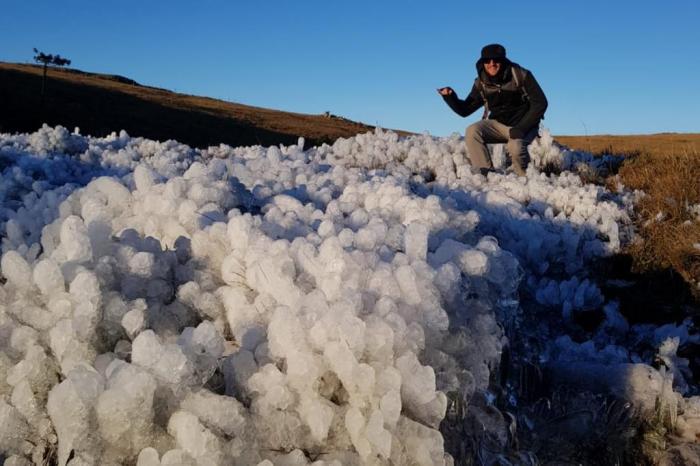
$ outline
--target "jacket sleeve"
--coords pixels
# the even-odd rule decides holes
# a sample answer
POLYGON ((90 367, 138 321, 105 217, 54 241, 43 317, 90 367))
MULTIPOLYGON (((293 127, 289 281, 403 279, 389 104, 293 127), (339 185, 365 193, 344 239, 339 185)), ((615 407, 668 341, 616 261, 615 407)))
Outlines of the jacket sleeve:
POLYGON ((544 114, 548 106, 548 103, 543 91, 534 77, 531 72, 528 71, 523 84, 527 92, 530 106, 528 111, 514 127, 524 133, 526 133, 532 128, 539 124, 540 120, 544 117, 544 114))
POLYGON ((442 97, 448 105, 454 112, 463 117, 469 116, 478 109, 483 106, 484 102, 477 88, 473 85, 469 95, 463 100, 459 99, 455 93, 442 97))

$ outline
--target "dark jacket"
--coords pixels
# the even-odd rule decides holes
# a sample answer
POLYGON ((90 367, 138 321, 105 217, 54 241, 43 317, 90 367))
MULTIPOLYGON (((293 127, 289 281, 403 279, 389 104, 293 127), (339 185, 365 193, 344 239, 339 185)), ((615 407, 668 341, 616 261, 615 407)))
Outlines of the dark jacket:
POLYGON ((519 130, 524 133, 537 126, 542 118, 548 105, 546 97, 531 72, 521 67, 525 78, 521 84, 527 93, 527 99, 513 78, 513 67, 520 67, 516 64, 505 59, 502 72, 493 78, 487 75, 480 59, 476 64, 478 76, 468 96, 463 100, 459 99, 455 93, 443 97, 452 110, 463 117, 468 116, 484 105, 484 100, 480 89, 479 82, 483 83, 483 90, 489 112, 489 118, 519 130))

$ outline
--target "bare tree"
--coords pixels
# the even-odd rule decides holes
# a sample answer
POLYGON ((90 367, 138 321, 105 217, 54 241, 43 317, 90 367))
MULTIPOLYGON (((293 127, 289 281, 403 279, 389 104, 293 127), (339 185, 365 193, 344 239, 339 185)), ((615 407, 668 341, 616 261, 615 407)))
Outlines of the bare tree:
POLYGON ((47 75, 47 70, 49 65, 52 65, 60 67, 66 66, 71 64, 71 60, 70 60, 59 55, 46 54, 40 51, 36 48, 32 48, 35 54, 34 59, 37 63, 43 63, 43 74, 41 94, 41 101, 43 105, 45 91, 45 87, 47 75))

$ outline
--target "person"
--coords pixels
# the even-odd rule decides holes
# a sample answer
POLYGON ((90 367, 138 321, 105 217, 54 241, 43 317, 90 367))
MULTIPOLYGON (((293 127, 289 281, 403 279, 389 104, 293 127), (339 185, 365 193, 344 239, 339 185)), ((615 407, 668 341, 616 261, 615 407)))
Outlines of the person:
POLYGON ((490 44, 482 48, 480 58, 476 63, 477 77, 468 96, 462 101, 451 87, 441 87, 438 92, 453 111, 463 117, 469 116, 481 107, 485 107, 484 116, 482 120, 467 127, 465 137, 468 152, 473 168, 484 175, 493 170, 493 165, 486 145, 490 143, 506 143, 513 170, 518 176, 524 176, 529 160, 527 147, 538 134, 539 122, 543 117, 548 105, 546 97, 531 72, 510 61, 506 56, 506 49, 501 44, 490 44))

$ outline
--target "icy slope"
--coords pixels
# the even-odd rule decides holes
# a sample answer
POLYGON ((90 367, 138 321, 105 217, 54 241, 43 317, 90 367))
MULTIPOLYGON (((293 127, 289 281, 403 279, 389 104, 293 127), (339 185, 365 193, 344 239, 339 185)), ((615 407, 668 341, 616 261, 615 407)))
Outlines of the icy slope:
POLYGON ((471 176, 462 141, 457 137, 436 139, 426 135, 402 139, 381 131, 306 150, 299 146, 193 149, 172 141, 162 143, 116 134, 101 140, 46 127, 31 135, 0 135, 0 229, 2 236, 0 310, 0 426, 1 454, 41 458, 57 445, 58 464, 118 464, 137 459, 140 464, 306 464, 374 464, 450 464, 438 426, 445 413, 448 393, 466 400, 487 389, 491 369, 498 364, 505 341, 501 324, 518 312, 518 288, 523 276, 540 300, 572 311, 602 300, 594 284, 560 277, 585 277, 586 261, 618 250, 626 235, 631 199, 582 182, 572 172, 548 177, 531 169, 526 180, 509 175, 471 176))

